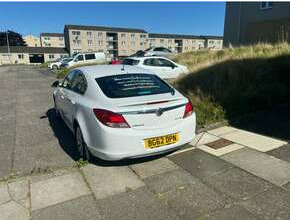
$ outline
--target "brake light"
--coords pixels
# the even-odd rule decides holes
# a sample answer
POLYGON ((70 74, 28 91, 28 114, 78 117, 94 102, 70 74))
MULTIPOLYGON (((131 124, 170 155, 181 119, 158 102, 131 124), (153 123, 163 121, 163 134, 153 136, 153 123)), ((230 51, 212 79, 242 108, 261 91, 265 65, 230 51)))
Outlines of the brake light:
POLYGON ((103 124, 110 127, 117 128, 128 128, 130 127, 126 120, 125 119, 121 114, 115 113, 107 110, 99 109, 93 109, 93 111, 98 120, 103 124))
POLYGON ((191 102, 190 101, 186 104, 185 109, 185 110, 183 118, 185 118, 189 116, 193 113, 193 106, 191 102))

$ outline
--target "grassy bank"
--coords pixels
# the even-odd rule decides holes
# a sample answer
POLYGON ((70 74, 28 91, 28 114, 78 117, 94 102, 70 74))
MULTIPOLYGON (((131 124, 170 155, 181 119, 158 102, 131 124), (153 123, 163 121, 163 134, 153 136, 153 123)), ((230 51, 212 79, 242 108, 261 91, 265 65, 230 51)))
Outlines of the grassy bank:
POLYGON ((215 122, 223 120, 231 120, 237 117, 253 113, 257 111, 290 101, 290 45, 285 43, 276 45, 262 44, 218 51, 204 51, 184 53, 174 58, 176 62, 186 65, 190 69, 191 73, 177 80, 174 84, 185 94, 191 98, 197 113, 199 127, 215 122))

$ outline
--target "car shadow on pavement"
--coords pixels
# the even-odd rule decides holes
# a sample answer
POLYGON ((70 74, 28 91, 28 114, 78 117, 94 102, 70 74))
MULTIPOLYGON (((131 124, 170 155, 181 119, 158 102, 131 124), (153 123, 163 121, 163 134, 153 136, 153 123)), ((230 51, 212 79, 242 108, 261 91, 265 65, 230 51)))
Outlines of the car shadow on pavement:
MULTIPOLYGON (((46 114, 49 121, 49 123, 53 131, 55 136, 58 140, 60 146, 66 154, 67 154, 75 161, 76 161, 80 160, 80 156, 75 146, 74 139, 74 137, 71 131, 61 119, 57 118, 57 116, 54 108, 52 108, 48 110, 46 114)), ((118 161, 105 161, 101 159, 94 157, 93 156, 92 160, 89 162, 98 166, 126 166, 141 163, 158 159, 172 153, 172 150, 171 152, 167 152, 162 154, 141 158, 131 159, 126 159, 118 161)))

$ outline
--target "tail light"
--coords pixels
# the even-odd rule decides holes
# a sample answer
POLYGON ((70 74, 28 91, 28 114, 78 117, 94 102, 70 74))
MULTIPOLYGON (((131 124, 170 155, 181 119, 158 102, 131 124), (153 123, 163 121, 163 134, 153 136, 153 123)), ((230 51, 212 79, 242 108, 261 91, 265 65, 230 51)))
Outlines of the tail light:
POLYGON ((121 114, 115 113, 107 110, 99 109, 93 109, 93 111, 98 120, 103 124, 110 127, 117 128, 128 128, 130 127, 126 120, 125 119, 121 114))
POLYGON ((185 109, 185 110, 183 118, 185 118, 189 116, 193 113, 193 106, 191 102, 190 101, 186 104, 185 109))

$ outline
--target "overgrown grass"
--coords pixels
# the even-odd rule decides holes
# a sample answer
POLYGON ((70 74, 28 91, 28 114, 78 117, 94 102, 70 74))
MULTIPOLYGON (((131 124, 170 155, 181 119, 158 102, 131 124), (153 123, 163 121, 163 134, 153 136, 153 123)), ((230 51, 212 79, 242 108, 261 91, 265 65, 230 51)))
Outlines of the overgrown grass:
POLYGON ((64 78, 67 73, 71 70, 78 67, 86 66, 97 65, 102 65, 107 63, 101 62, 94 62, 96 63, 92 63, 80 65, 76 65, 72 67, 68 68, 63 68, 57 71, 56 77, 59 79, 64 78))
POLYGON ((223 120, 229 120, 270 107, 290 101, 290 45, 286 43, 275 45, 261 44, 217 51, 205 51, 184 53, 175 57, 176 62, 186 65, 190 69, 191 73, 177 80, 174 84, 185 94, 191 98, 197 113, 197 119, 199 127, 215 122, 223 120))

